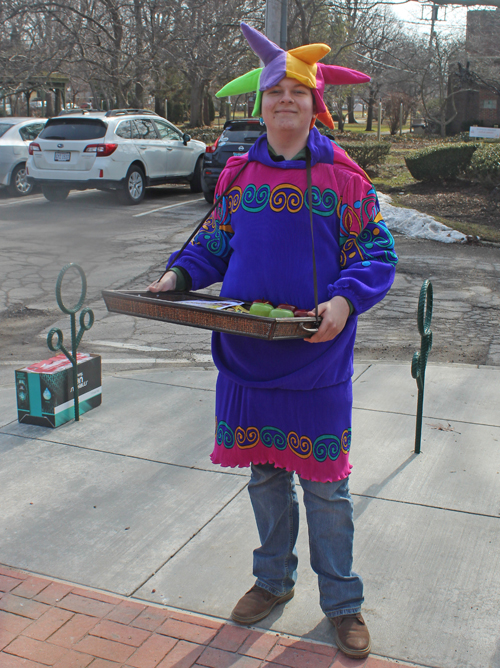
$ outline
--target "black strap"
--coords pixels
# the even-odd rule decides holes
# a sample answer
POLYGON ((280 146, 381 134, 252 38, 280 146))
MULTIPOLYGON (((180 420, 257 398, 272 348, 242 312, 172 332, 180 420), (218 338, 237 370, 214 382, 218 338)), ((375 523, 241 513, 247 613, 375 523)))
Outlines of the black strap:
POLYGON ((306 145, 306 167, 307 177, 308 197, 310 224, 311 230, 312 248, 313 270, 314 291, 315 307, 315 318, 317 327, 319 327, 318 302, 317 273, 317 269, 315 255, 313 220, 312 193, 311 161, 310 148, 306 145))
POLYGON ((224 192, 217 198, 212 206, 204 217, 183 245, 177 254, 171 258, 167 265, 165 270, 158 280, 157 282, 161 281, 161 280, 170 269, 174 262, 177 261, 192 240, 215 209, 219 203, 227 194, 236 180, 248 165, 249 161, 247 160, 243 166, 232 180, 224 192))

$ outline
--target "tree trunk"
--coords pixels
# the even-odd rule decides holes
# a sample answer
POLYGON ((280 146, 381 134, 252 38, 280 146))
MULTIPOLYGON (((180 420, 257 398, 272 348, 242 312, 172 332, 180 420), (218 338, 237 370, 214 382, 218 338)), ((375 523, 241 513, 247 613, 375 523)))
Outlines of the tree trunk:
POLYGON ((343 105, 342 101, 338 101, 337 104, 338 125, 339 132, 343 132, 344 128, 343 106, 343 105))
POLYGON ((134 11, 136 40, 136 67, 135 74, 136 80, 134 93, 133 106, 140 109, 144 109, 144 88, 142 82, 145 79, 142 64, 143 52, 142 7, 141 0, 134 0, 134 11))
POLYGON ((348 111, 348 123, 351 124, 355 124, 356 120, 354 114, 354 94, 350 94, 347 99, 348 111))
POLYGON ((367 118, 365 131, 370 132, 372 131, 373 117, 373 111, 375 100, 373 93, 370 89, 370 94, 367 106, 367 118))
POLYGON ((159 95, 155 95, 155 113, 156 113, 164 118, 166 118, 165 98, 164 96, 160 97, 159 95))
POLYGON ((199 127, 202 123, 202 106, 204 85, 202 81, 198 80, 191 83, 190 108, 190 127, 199 127))
POLYGON ((55 115, 54 114, 53 107, 53 92, 54 91, 50 90, 46 92, 46 118, 50 118, 55 115))
POLYGON ((142 84, 138 80, 135 85, 134 96, 132 103, 133 108, 142 109, 144 108, 144 89, 142 84))

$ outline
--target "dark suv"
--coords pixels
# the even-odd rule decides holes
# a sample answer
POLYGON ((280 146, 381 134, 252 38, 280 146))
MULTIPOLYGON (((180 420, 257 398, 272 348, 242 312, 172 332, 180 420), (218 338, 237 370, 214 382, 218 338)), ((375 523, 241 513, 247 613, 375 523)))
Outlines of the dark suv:
POLYGON ((205 198, 208 203, 213 204, 214 193, 218 178, 229 157, 246 153, 259 137, 266 132, 266 127, 257 119, 251 118, 226 121, 222 134, 213 145, 207 146, 205 151, 202 175, 202 186, 205 198))

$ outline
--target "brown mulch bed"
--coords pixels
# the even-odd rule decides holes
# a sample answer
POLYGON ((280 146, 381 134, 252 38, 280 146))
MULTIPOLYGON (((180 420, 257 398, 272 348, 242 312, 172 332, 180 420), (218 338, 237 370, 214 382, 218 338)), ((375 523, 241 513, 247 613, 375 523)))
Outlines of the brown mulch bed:
POLYGON ((456 182, 442 183, 416 183, 408 185, 398 190, 397 199, 400 204, 420 211, 435 216, 455 222, 485 226, 496 232, 500 233, 500 187, 489 188, 466 181, 457 180, 456 182))

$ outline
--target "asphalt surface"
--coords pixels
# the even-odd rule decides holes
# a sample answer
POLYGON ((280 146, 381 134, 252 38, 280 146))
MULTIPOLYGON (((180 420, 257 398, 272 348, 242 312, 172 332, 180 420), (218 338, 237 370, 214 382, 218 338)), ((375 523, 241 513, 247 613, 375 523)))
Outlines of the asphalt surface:
MULTIPOLYGON (((94 310, 96 320, 92 329, 84 335, 80 350, 102 354, 105 371, 178 366, 211 366, 210 332, 108 313, 101 298, 101 289, 143 288, 160 274, 170 253, 181 245, 209 207, 201 194, 192 194, 187 186, 168 186, 148 190, 145 200, 138 206, 128 207, 119 204, 113 194, 91 191, 71 193, 64 203, 48 203, 39 192, 22 200, 0 195, 0 383, 11 382, 14 367, 50 356, 45 340, 49 327, 58 326, 69 336, 69 318, 61 314, 56 303, 54 289, 59 270, 69 262, 77 262, 84 268, 88 281, 86 305, 94 310)), ((418 297, 422 281, 429 277, 434 286, 434 308, 432 326, 434 341, 431 361, 500 366, 500 248, 494 246, 447 244, 411 239, 396 234, 396 251, 400 257, 395 284, 384 301, 360 318, 355 356, 357 362, 376 360, 409 361, 420 344, 416 320, 418 297)), ((63 286, 66 303, 75 303, 79 292, 79 281, 72 283, 69 275, 63 286)))

